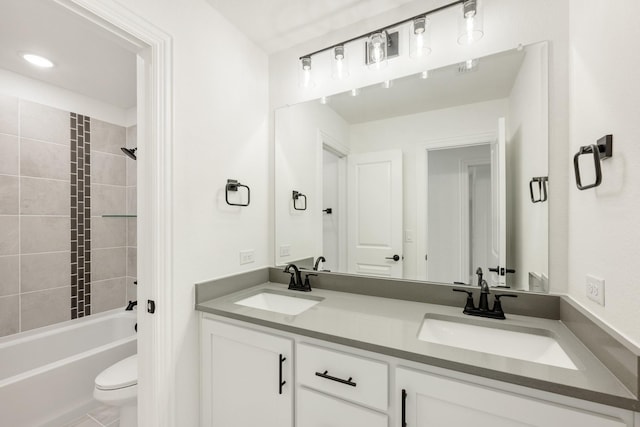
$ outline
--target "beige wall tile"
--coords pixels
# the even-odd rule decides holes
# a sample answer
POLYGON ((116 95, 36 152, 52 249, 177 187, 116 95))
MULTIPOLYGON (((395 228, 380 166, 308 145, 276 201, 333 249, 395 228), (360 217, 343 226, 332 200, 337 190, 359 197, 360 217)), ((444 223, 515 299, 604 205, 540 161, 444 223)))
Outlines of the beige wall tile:
POLYGON ((107 184, 124 186, 126 183, 126 171, 125 158, 126 157, 92 151, 91 156, 91 174, 93 184, 107 184))
POLYGON ((19 250, 19 216, 0 216, 0 255, 17 255, 19 250))
POLYGON ((23 216, 21 219, 21 231, 20 236, 21 246, 21 250, 23 254, 46 252, 51 252, 70 251, 70 219, 67 217, 61 217, 23 216))
POLYGON ((19 256, 15 255, 16 256, 4 256, 0 257, 0 297, 10 295, 18 294, 20 289, 19 286, 19 256))
POLYGON ((20 203, 20 213, 28 215, 69 215, 70 209, 70 183, 65 181, 56 181, 47 179, 27 178, 21 178, 20 203))
POLYGON ((121 147, 127 146, 126 135, 126 130, 124 127, 115 125, 92 118, 91 121, 91 147, 92 151, 98 151, 121 155, 124 157, 124 153, 121 151, 121 147))
POLYGON ((125 306, 127 302, 126 299, 126 279, 123 277, 121 278, 93 282, 91 286, 91 303, 92 313, 97 313, 116 308, 125 306))
POLYGON ((19 332, 19 296, 15 295, 15 296, 0 297, 0 336, 10 335, 19 332))
POLYGON ((133 281, 137 281, 137 278, 131 277, 126 277, 126 301, 136 301, 137 299, 137 285, 133 283, 135 282, 133 281))
POLYGON ((137 248, 129 247, 127 249, 127 276, 137 277, 137 248))
POLYGON ((18 164, 19 166, 18 154, 19 140, 17 136, 12 136, 0 134, 0 174, 18 175, 18 164))
POLYGON ((94 282, 109 279, 124 277, 126 276, 126 267, 127 263, 126 256, 126 248, 113 248, 111 249, 98 249, 92 250, 92 261, 91 265, 92 271, 92 278, 94 282))
POLYGON ((125 187, 107 186, 108 185, 93 184, 91 189, 92 193, 91 197, 92 209, 92 215, 98 216, 106 214, 124 214, 126 207, 126 192, 125 187))
POLYGON ((21 137, 63 144, 68 146, 70 143, 70 116, 69 112, 29 101, 21 100, 20 105, 21 110, 20 123, 21 137))
POLYGON ((137 218, 127 218, 127 237, 126 246, 133 247, 137 247, 137 218))
POLYGON ((70 286, 70 278, 71 272, 69 251, 68 252, 55 253, 24 255, 21 256, 20 268, 21 274, 21 292, 29 292, 67 286, 70 286))
POLYGON ((106 218, 94 217, 91 219, 92 239, 92 249, 109 248, 126 246, 126 219, 120 218, 106 218))
POLYGON ((14 215, 18 214, 18 197, 19 193, 18 176, 6 176, 0 175, 0 215, 14 215))
POLYGON ((22 331, 28 330, 61 322, 71 318, 70 299, 70 286, 61 288, 21 294, 21 307, 22 331))
POLYGON ((127 205, 126 210, 127 208, 127 214, 137 214, 137 188, 135 187, 127 187, 127 205))
POLYGON ((69 148, 64 146, 50 143, 46 143, 22 138, 20 144, 20 168, 21 176, 47 178, 63 180, 70 180, 70 152, 69 148))
POLYGON ((0 95, 0 133, 14 135, 18 135, 18 99, 10 96, 0 95))

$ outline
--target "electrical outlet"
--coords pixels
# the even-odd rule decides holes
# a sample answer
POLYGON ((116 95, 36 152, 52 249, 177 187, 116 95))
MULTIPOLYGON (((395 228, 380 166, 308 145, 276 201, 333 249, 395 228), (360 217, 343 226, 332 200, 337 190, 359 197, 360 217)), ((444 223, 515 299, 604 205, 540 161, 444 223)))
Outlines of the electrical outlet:
POLYGON ((280 248, 280 257, 286 257, 290 256, 291 252, 291 246, 289 245, 281 245, 280 248))
POLYGON ((586 293, 588 298, 594 301, 603 306, 605 305, 605 299, 604 301, 605 293, 605 280, 587 274, 586 281, 586 293))
POLYGON ((245 251, 240 251, 240 264, 246 264, 255 262, 255 250, 243 250, 245 251))

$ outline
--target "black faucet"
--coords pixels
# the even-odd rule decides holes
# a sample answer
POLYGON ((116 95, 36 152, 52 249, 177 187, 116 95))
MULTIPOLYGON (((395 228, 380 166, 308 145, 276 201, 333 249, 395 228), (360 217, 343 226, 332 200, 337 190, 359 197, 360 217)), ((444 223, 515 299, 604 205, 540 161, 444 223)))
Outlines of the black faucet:
POLYGON ((319 256, 316 260, 313 269, 314 271, 318 271, 320 261, 321 262, 326 262, 326 260, 324 256, 319 256))
POLYGON ((317 274, 306 274, 304 284, 301 277, 300 271, 296 265, 292 264, 288 264, 284 270, 285 273, 289 273, 291 276, 289 284, 288 289, 292 290, 308 292, 312 290, 310 284, 309 280, 309 276, 317 276, 317 274), (294 271, 290 271, 292 268, 294 271))
POLYGON ((488 296, 490 292, 489 287, 486 281, 482 280, 480 284, 480 295, 478 308, 475 306, 473 298, 473 292, 459 289, 452 289, 456 292, 463 292, 467 293, 467 297, 465 306, 462 313, 469 315, 497 319, 505 319, 505 315, 500 300, 501 297, 512 297, 516 299, 517 295, 511 294, 495 294, 495 301, 492 309, 489 309, 488 304, 488 296))
POLYGON ((137 306, 137 301, 129 301, 129 302, 125 310, 126 311, 132 311, 135 306, 137 306))

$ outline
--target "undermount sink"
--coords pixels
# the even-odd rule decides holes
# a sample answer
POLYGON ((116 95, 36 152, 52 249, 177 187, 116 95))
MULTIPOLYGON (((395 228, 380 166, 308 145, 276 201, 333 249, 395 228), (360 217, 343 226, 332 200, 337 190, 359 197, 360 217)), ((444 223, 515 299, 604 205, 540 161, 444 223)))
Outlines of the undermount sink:
POLYGON ((499 327, 483 326, 469 323, 464 319, 453 317, 428 314, 425 318, 420 329, 418 337, 422 341, 486 353, 574 370, 578 369, 571 359, 553 336, 552 332, 544 329, 533 328, 513 327, 506 325, 499 327))
POLYGON ((235 302, 235 304, 279 313, 289 315, 297 315, 305 311, 314 306, 323 300, 323 298, 306 295, 294 296, 271 290, 264 290, 259 293, 235 302))

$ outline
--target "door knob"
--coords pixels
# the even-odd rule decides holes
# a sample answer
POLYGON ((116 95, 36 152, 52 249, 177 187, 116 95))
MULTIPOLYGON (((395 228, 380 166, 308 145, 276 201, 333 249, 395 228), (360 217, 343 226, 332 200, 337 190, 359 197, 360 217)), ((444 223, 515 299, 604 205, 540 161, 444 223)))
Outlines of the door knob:
POLYGON ((384 259, 390 259, 396 261, 396 262, 400 260, 400 256, 396 254, 391 257, 387 257, 384 259))

